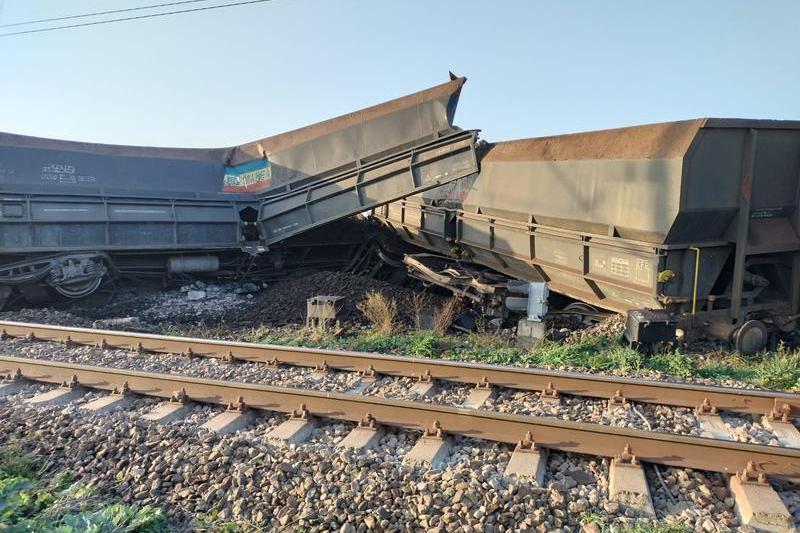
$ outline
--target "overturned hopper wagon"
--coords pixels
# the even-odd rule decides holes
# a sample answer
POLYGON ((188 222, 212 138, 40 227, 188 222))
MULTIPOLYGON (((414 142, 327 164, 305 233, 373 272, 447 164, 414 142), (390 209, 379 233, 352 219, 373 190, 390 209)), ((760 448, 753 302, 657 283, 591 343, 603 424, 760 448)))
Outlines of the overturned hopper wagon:
POLYGON ((121 146, 72 142, 0 133, 0 304, 14 292, 32 295, 51 289, 67 297, 82 297, 92 293, 109 274, 121 269, 134 273, 168 271, 180 273, 217 272, 233 255, 273 253, 288 239, 313 228, 477 172, 476 133, 454 127, 453 120, 464 78, 452 76, 448 82, 410 95, 294 131, 229 148, 213 149, 182 149, 121 146))
POLYGON ((480 173, 450 185, 376 209, 376 216, 409 242, 525 280, 547 282, 550 290, 602 308, 624 313, 636 310, 656 310, 635 315, 635 321, 673 321, 689 335, 701 334, 731 340, 745 353, 764 347, 769 330, 795 331, 800 313, 800 208, 800 121, 699 119, 491 144, 480 151, 480 173))

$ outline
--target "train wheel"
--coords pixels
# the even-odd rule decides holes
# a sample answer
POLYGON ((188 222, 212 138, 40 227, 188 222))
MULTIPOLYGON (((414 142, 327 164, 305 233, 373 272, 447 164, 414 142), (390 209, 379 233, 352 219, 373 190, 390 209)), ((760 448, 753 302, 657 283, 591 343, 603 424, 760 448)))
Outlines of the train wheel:
POLYGON ((102 275, 100 275, 95 277, 71 283, 65 283, 52 286, 54 290, 64 297, 76 299, 85 297, 95 292, 99 287, 102 282, 102 275))
POLYGON ((768 331, 764 324, 758 320, 751 320, 744 323, 734 334, 734 345, 739 353, 745 355, 749 355, 763 350, 768 340, 768 331))

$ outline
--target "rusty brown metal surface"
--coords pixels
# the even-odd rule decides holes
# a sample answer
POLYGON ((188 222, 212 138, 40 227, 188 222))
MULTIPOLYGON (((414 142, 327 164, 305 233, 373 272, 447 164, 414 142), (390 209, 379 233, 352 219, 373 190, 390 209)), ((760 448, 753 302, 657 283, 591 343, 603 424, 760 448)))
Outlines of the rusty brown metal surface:
POLYGON ((80 384, 91 389, 110 390, 127 383, 132 393, 169 399, 174 391, 185 389, 189 398, 200 402, 226 405, 241 397, 250 408, 289 413, 303 404, 312 415, 357 422, 370 414, 381 424, 423 431, 437 420, 445 432, 498 442, 516 443, 530 431, 539 446, 569 452, 611 457, 619 454, 627 444, 639 459, 646 462, 732 474, 743 469, 752 461, 759 471, 770 476, 800 480, 800 450, 674 435, 544 418, 497 413, 479 410, 345 394, 230 382, 54 362, 0 356, 0 373, 12 373, 19 369, 24 378, 38 382, 61 383, 76 376, 80 384))
POLYGON ((702 331, 701 325, 719 317, 708 302, 713 296, 715 310, 728 310, 722 318, 791 324, 789 269, 774 269, 785 260, 783 254, 800 250, 800 227, 797 223, 797 185, 800 172, 800 121, 700 119, 495 143, 485 147, 479 175, 461 189, 442 189, 410 199, 402 206, 389 206, 379 217, 403 239, 421 247, 449 254, 455 244, 461 258, 522 280, 547 282, 551 290, 605 309, 624 312, 636 309, 665 309, 676 315, 689 336, 702 331), (771 287, 766 292, 748 283, 741 288, 745 265, 771 287), (742 203, 742 191, 752 191, 742 203), (677 275, 660 278, 665 271, 677 275))
POLYGON ((327 350, 168 336, 0 321, 0 331, 9 336, 24 337, 31 335, 40 340, 92 345, 106 344, 112 347, 135 350, 141 348, 152 352, 181 354, 191 353, 196 356, 225 358, 231 355, 238 360, 265 363, 275 361, 285 364, 315 368, 325 361, 330 369, 357 372, 371 368, 378 374, 403 377, 417 377, 429 373, 433 379, 475 384, 486 378, 491 385, 538 392, 551 387, 564 394, 609 399, 618 392, 630 401, 693 408, 702 404, 706 398, 719 410, 765 415, 787 409, 791 417, 800 416, 800 395, 782 392, 721 387, 590 374, 508 366, 479 364, 358 352, 327 350))
POLYGON ((544 160, 622 159, 645 158, 650 159, 682 157, 707 119, 700 119, 653 124, 546 137, 522 139, 495 143, 491 144, 483 161, 521 161, 544 160))
POLYGON ((263 151, 270 153, 323 136, 349 127, 356 126, 406 108, 417 106, 433 100, 446 100, 454 96, 458 98, 461 89, 466 81, 465 77, 457 77, 445 83, 405 96, 388 101, 337 117, 287 132, 244 144, 235 148, 232 160, 233 164, 261 157, 263 151))

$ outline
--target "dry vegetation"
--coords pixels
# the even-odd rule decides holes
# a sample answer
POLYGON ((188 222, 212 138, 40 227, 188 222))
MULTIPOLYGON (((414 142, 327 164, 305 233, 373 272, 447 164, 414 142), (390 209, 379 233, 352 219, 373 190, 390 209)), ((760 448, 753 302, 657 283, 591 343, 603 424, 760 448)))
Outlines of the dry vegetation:
POLYGON ((424 293, 416 293, 410 297, 408 302, 412 317, 414 327, 417 331, 423 329, 423 316, 428 303, 428 299, 424 293))
POLYGON ((446 301, 435 311, 432 330, 440 334, 445 334, 450 328, 461 307, 460 303, 457 298, 452 297, 446 301))
POLYGON ((364 301, 357 305, 358 309, 373 326, 376 332, 383 334, 390 334, 396 331, 398 327, 398 313, 397 304, 395 300, 375 291, 371 291, 366 294, 364 301))

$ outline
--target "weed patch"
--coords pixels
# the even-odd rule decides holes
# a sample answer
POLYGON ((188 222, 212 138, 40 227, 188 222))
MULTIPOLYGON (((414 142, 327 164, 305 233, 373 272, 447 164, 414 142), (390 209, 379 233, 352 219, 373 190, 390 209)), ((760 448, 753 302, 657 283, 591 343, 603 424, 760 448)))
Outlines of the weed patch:
POLYGON ((37 476, 38 472, 42 465, 40 460, 24 451, 22 447, 16 442, 11 442, 0 448, 0 477, 5 478, 12 478, 16 477, 25 478, 33 478, 37 476))
POLYGON ((302 331, 289 337, 274 337, 264 332, 254 332, 251 341, 285 345, 385 353, 412 356, 505 365, 528 366, 564 369, 570 368, 594 372, 620 372, 655 371, 677 379, 706 378, 722 382, 735 381, 753 384, 760 387, 785 390, 800 389, 800 351, 793 351, 781 346, 777 351, 746 359, 736 354, 721 351, 702 354, 687 354, 680 347, 651 354, 644 354, 630 347, 617 336, 585 336, 577 343, 563 343, 544 340, 527 349, 516 346, 510 338, 499 334, 479 331, 466 335, 447 335, 433 330, 385 331, 376 328, 370 331, 346 335, 302 331))
POLYGON ((436 311, 433 322, 433 330, 443 336, 450 328, 460 308, 460 303, 458 299, 454 297, 452 297, 444 302, 436 311))
POLYGON ((231 521, 221 518, 219 510, 213 510, 210 512, 199 516, 194 525, 194 530, 203 533, 255 533, 265 531, 264 529, 248 522, 240 521, 231 521))
POLYGON ((787 353, 780 349, 777 353, 765 356, 754 368, 755 380, 762 387, 779 389, 800 388, 800 354, 796 352, 792 353, 787 353))
POLYGON ((108 502, 94 495, 90 487, 74 482, 69 474, 64 473, 47 480, 39 478, 41 460, 26 453, 17 445, 13 443, 0 448, 0 530, 12 533, 47 531, 57 531, 61 533, 99 533, 103 532, 164 533, 168 531, 166 518, 160 510, 148 506, 142 507, 108 502))
POLYGON ((635 525, 629 528, 619 530, 619 533, 689 533, 690 530, 681 524, 671 523, 661 523, 654 525, 635 525))
POLYGON ((358 304, 357 308, 373 326, 377 332, 385 335, 393 333, 398 328, 398 313, 396 301, 378 292, 367 292, 364 301, 358 304))
POLYGON ((434 332, 421 331, 413 334, 408 337, 406 345, 406 352, 410 355, 418 357, 432 358, 436 356, 438 351, 438 345, 439 335, 434 332))

